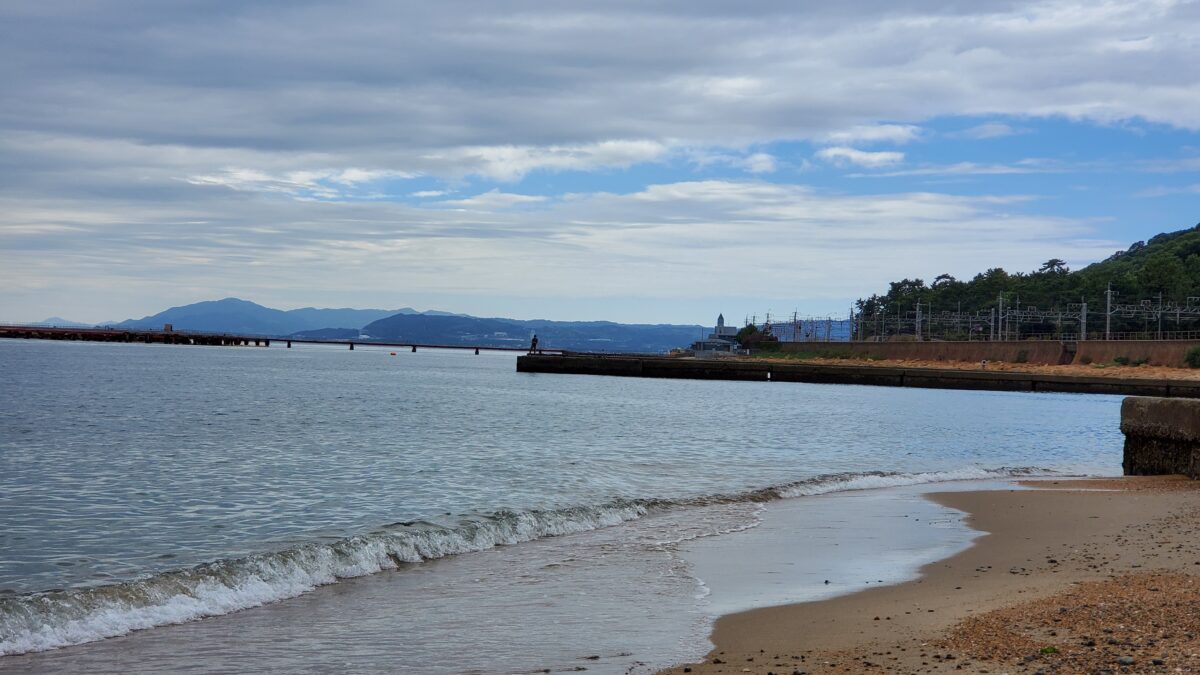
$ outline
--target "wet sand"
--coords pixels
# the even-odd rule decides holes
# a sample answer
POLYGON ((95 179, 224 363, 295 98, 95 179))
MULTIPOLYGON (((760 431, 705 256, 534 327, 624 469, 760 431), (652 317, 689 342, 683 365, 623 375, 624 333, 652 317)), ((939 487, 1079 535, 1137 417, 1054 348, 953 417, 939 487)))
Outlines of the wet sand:
POLYGON ((718 620, 711 638, 716 647, 702 663, 677 666, 668 673, 748 673, 975 672, 1001 673, 1200 672, 1200 575, 1200 536, 1200 484, 1180 478, 1127 478, 1086 481, 1035 481, 1036 490, 999 490, 932 494, 931 499, 969 514, 968 524, 987 533, 963 553, 923 567, 918 580, 821 601, 764 608, 725 616, 718 620))

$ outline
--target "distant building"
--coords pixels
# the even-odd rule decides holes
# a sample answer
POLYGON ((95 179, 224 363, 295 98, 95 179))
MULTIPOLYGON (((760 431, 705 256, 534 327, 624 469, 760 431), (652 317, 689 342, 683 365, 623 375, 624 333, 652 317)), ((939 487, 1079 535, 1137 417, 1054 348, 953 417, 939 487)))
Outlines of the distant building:
POLYGON ((737 335, 738 331, 737 327, 726 326, 723 314, 719 314, 716 325, 712 333, 705 339, 695 342, 690 346, 691 350, 698 353, 705 352, 732 352, 738 349, 737 335))

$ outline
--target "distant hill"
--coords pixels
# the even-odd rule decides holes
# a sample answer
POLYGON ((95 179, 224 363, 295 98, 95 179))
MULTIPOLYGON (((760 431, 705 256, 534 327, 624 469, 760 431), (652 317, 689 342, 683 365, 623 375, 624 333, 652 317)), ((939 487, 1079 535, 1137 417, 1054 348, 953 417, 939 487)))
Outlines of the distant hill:
POLYGON ((141 319, 132 319, 111 325, 120 328, 145 329, 161 329, 164 324, 172 324, 175 329, 224 333, 238 333, 252 335, 285 336, 302 331, 338 327, 359 328, 373 321, 399 313, 417 313, 412 308, 405 308, 398 310, 366 309, 327 309, 305 308, 285 311, 262 306, 252 302, 235 298, 227 298, 222 300, 201 302, 169 309, 141 319))
POLYGON ((685 347, 709 330, 697 325, 671 325, 621 324, 610 322, 565 322, 542 320, 527 321, 507 319, 458 316, 397 315, 368 324, 362 329, 371 339, 388 342, 410 342, 432 344, 456 344, 505 347, 523 347, 528 345, 531 336, 536 333, 542 348, 612 352, 665 352, 678 347, 685 347))
POLYGON ((41 326, 67 328, 92 328, 93 324, 78 322, 55 316, 33 324, 31 325, 41 326))

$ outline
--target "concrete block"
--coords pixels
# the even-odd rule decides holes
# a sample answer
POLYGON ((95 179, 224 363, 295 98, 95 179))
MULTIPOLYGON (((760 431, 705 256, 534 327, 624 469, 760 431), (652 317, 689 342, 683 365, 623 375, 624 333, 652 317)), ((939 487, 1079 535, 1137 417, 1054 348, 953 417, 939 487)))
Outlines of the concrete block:
POLYGON ((1123 468, 1125 475, 1183 474, 1195 479, 1200 477, 1200 400, 1192 399, 1145 397, 1128 397, 1122 403, 1120 428, 1125 435, 1123 468))

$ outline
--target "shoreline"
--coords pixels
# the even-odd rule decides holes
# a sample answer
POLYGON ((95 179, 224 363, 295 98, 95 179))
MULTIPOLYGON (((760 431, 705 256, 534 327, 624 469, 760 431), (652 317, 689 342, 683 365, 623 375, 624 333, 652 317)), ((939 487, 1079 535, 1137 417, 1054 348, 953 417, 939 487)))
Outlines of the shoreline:
MULTIPOLYGON (((930 493, 935 502, 967 513, 967 524, 983 533, 968 550, 924 566, 915 580, 818 601, 762 608, 722 616, 716 621, 711 638, 715 646, 702 663, 682 664, 661 672, 676 673, 1035 672, 1088 672, 1109 667, 1114 672, 1194 672, 1200 668, 1199 650, 1177 649, 1172 645, 1196 642, 1200 629, 1159 636, 1148 644, 1110 637, 1130 630, 1143 637, 1154 628, 1093 600, 1134 589, 1134 606, 1149 608, 1193 592, 1190 583, 1200 569, 1200 484, 1176 477, 1027 481, 1028 489, 930 493), (1072 612, 1079 607, 1091 607, 1094 621, 1113 623, 1099 634, 1072 612), (1044 616, 1047 602, 1053 606, 1050 619, 1044 616)), ((1148 622, 1154 612, 1141 612, 1148 622)))

